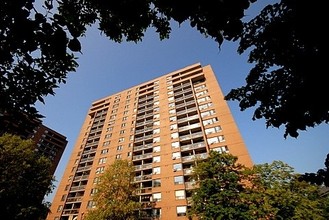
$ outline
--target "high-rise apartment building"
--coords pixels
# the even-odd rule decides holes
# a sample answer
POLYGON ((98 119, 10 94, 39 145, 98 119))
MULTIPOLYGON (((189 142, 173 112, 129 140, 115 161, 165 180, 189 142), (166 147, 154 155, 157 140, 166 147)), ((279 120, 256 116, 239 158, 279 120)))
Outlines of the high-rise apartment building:
POLYGON ((119 159, 126 159, 131 160, 135 168, 135 181, 140 185, 139 196, 144 208, 145 219, 187 219, 186 214, 191 196, 190 190, 193 186, 189 179, 196 158, 206 158, 210 150, 230 153, 237 156, 240 163, 251 166, 252 161, 213 72, 210 66, 203 67, 198 63, 178 70, 94 102, 89 110, 69 160, 67 168, 59 185, 51 207, 51 212, 48 216, 47 220, 64 220, 81 219, 91 209, 95 207, 92 197, 97 183, 106 166, 119 159))
POLYGON ((36 125, 36 126, 33 131, 28 137, 32 139, 36 144, 36 150, 43 155, 50 159, 52 163, 51 172, 53 174, 54 174, 57 167, 68 142, 65 136, 50 128, 40 123, 40 124, 36 125))

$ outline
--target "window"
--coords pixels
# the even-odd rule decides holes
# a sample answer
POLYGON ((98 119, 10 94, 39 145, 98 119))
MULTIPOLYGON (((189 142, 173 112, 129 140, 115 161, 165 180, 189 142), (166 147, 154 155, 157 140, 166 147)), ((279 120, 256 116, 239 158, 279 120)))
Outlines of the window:
POLYGON ((174 183, 175 185, 179 184, 183 184, 184 182, 184 177, 182 176, 175 176, 174 179, 174 183))
POLYGON ((60 205, 59 207, 58 205, 57 212, 61 212, 63 208, 63 205, 60 205))
POLYGON ((174 101, 174 97, 173 96, 168 98, 168 102, 173 102, 174 101))
POLYGON ((179 138, 177 137, 179 136, 178 132, 173 133, 171 135, 171 139, 179 138))
POLYGON ((156 112, 159 112, 159 107, 157 107, 153 109, 155 113, 156 112))
POLYGON ((108 134, 105 135, 105 139, 109 139, 112 135, 112 133, 108 134))
POLYGON ((170 130, 174 130, 178 128, 177 125, 178 124, 173 124, 171 125, 170 126, 170 130))
POLYGON ((211 128, 205 129, 205 133, 208 135, 209 134, 216 133, 221 131, 221 127, 219 126, 215 126, 217 127, 213 127, 211 128))
POLYGON ((153 126, 159 126, 160 125, 160 121, 155 121, 154 123, 153 121, 153 126))
POLYGON ((117 154, 116 157, 116 159, 121 159, 121 154, 117 154))
POLYGON ((110 143, 110 141, 107 141, 103 143, 103 146, 108 146, 110 143))
POLYGON ((108 147, 107 149, 105 149, 101 150, 101 154, 107 154, 109 151, 108 147))
POLYGON ((98 189, 96 188, 92 188, 91 191, 90 195, 92 196, 93 195, 98 192, 98 189))
POLYGON ((176 112, 176 110, 175 109, 171 109, 170 111, 169 109, 169 114, 175 114, 176 112))
POLYGON ((161 208, 153 208, 152 211, 152 216, 156 218, 160 218, 161 214, 161 208))
POLYGON ((96 174, 104 173, 105 168, 103 165, 102 167, 98 167, 96 170, 96 174))
POLYGON ((155 193, 151 196, 153 197, 153 201, 161 201, 161 193, 155 193))
POLYGON ((95 177, 93 181, 93 184, 97 184, 100 183, 100 178, 99 177, 95 177))
POLYGON ((211 100, 209 96, 208 96, 201 98, 197 99, 198 104, 199 103, 211 100))
POLYGON ((110 115, 110 120, 114 120, 116 118, 116 114, 115 114, 111 116, 110 115))
POLYGON ((124 142, 124 138, 122 137, 120 138, 119 138, 118 142, 120 143, 124 142))
POLYGON ((153 138, 153 143, 156 143, 160 142, 160 137, 157 137, 153 138))
POLYGON ((129 105, 125 105, 124 109, 129 109, 130 106, 129 105))
POLYGON ((171 108, 175 107, 175 103, 169 103, 169 108, 171 108))
POLYGON ((119 110, 115 109, 111 111, 111 114, 113 114, 117 112, 119 110))
POLYGON ((126 127, 126 123, 122 123, 121 126, 121 128, 126 127))
POLYGON ((161 168, 159 167, 154 167, 153 170, 153 174, 160 174, 161 170, 161 168))
POLYGON ((220 153, 225 153, 223 152, 228 153, 229 153, 229 150, 227 146, 220 146, 222 147, 218 147, 211 149, 214 151, 216 151, 220 153))
POLYGON ((153 152, 160 152, 160 148, 161 150, 160 146, 154 146, 153 148, 153 152))
POLYGON ((215 110, 210 110, 208 111, 202 112, 201 115, 202 118, 213 115, 215 114, 215 110))
POLYGON ((153 103, 154 106, 158 106, 159 105, 159 101, 157 101, 153 103))
POLYGON ((126 116, 122 118, 122 121, 124 121, 128 119, 128 117, 126 116))
POLYGON ((132 153, 133 152, 128 152, 127 155, 127 157, 131 157, 132 153))
POLYGON ((182 170, 182 164, 180 163, 176 163, 178 164, 173 164, 173 170, 174 172, 182 170))
POLYGON ((123 115, 128 115, 129 113, 129 111, 127 110, 123 112, 123 115))
POLYGON ((153 182, 152 183, 153 187, 160 187, 161 185, 161 179, 155 179, 151 181, 153 182))
POLYGON ((153 157, 153 163, 161 162, 160 161, 160 156, 157 156, 153 157))
POLYGON ((113 130, 113 127, 109 127, 105 130, 108 132, 113 130))
POLYGON ((117 146, 117 151, 122 151, 123 147, 124 146, 121 145, 117 146))
POLYGON ((203 110, 209 108, 210 106, 211 108, 213 104, 211 103, 207 103, 199 106, 199 110, 203 110))
POLYGON ((160 128, 155 129, 153 130, 153 134, 159 134, 160 132, 160 128))
POLYGON ((203 125, 205 126, 208 125, 218 122, 218 118, 216 117, 209 119, 203 121, 203 125))
POLYGON ((179 142, 175 142, 171 143, 172 148, 179 148, 180 145, 179 142))
POLYGON ((92 208, 96 208, 96 202, 94 201, 88 201, 87 206, 87 208, 91 209, 92 208))
POLYGON ((175 152, 173 153, 172 154, 172 158, 173 160, 181 158, 181 153, 179 152, 175 152))
POLYGON ((176 207, 177 215, 178 216, 186 216, 187 208, 186 206, 178 206, 176 207))
POLYGON ((104 158, 100 158, 98 164, 102 164, 106 163, 107 159, 106 157, 102 157, 104 158))
POLYGON ((61 201, 65 201, 66 197, 66 193, 65 195, 62 195, 61 200, 61 201))
POLYGON ((207 141, 209 145, 210 145, 222 142, 226 141, 225 140, 223 135, 217 137, 207 138, 207 141))
POLYGON ((175 196, 176 200, 185 199, 185 190, 176 190, 175 192, 175 196))
POLYGON ((154 114, 153 117, 153 119, 159 119, 160 118, 160 114, 154 114))
POLYGON ((120 130, 120 134, 124 134, 125 132, 125 130, 120 130))
POLYGON ((177 120, 176 116, 173 116, 169 118, 169 121, 172 122, 177 120))

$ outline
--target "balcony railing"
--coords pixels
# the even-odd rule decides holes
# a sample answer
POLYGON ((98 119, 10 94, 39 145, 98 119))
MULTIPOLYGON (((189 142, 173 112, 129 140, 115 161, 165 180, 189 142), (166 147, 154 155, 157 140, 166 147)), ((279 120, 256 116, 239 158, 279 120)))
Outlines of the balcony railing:
POLYGON ((145 154, 133 156, 133 160, 137 160, 149 158, 152 158, 152 153, 147 153, 149 154, 145 154))
POLYGON ((206 159, 208 157, 208 153, 201 153, 203 154, 199 154, 183 157, 181 158, 183 162, 189 161, 193 161, 197 159, 206 159))
POLYGON ((136 146, 132 149, 134 150, 132 151, 136 151, 148 149, 152 148, 154 146, 151 144, 144 144, 146 145, 136 146))
POLYGON ((149 175, 142 175, 135 177, 134 178, 135 183, 136 182, 145 180, 149 180, 152 179, 152 174, 147 174, 149 175))
POLYGON ((138 171, 138 170, 151 169, 152 167, 152 163, 148 163, 150 164, 137 165, 135 166, 135 170, 138 171))
POLYGON ((186 145, 180 147, 181 151, 190 150, 201 148, 202 148, 206 146, 204 142, 200 142, 202 143, 197 143, 186 145))
POLYGON ((179 137, 179 140, 182 141, 191 139, 201 137, 203 136, 203 132, 196 132, 196 133, 185 135, 179 137))

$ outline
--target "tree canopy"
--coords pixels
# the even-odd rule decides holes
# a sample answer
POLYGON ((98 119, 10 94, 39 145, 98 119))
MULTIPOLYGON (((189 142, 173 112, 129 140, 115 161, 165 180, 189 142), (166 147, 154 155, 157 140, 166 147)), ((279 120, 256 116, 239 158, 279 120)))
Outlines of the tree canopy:
POLYGON ((141 207, 141 203, 138 202, 138 198, 136 195, 138 187, 134 182, 134 167, 126 160, 116 160, 113 164, 109 165, 101 177, 101 182, 96 186, 97 191, 93 198, 96 208, 89 210, 85 218, 87 220, 102 220, 107 219, 124 220, 128 220, 137 219, 138 211, 141 207))
POLYGON ((319 187, 310 184, 304 181, 298 181, 298 174, 294 173, 293 168, 281 161, 274 161, 269 164, 264 164, 256 165, 251 168, 247 168, 237 163, 237 157, 227 153, 222 154, 213 151, 206 160, 198 161, 193 170, 193 179, 196 179, 195 189, 193 190, 192 205, 188 215, 210 220, 217 219, 251 219, 327 219, 328 215, 328 205, 329 197, 321 197, 319 187))
POLYGON ((26 220, 31 220, 44 219, 48 212, 49 204, 43 202, 44 196, 50 193, 54 187, 52 173, 50 172, 51 164, 50 160, 36 152, 34 143, 30 140, 22 140, 20 137, 6 134, 0 137, 0 206, 1 218, 5 219, 26 220))
POLYGON ((15 115, 22 113, 31 117, 41 117, 33 104, 49 95, 54 95, 54 89, 64 82, 68 73, 76 71, 77 65, 77 52, 81 52, 82 48, 79 39, 83 37, 89 25, 97 24, 100 31, 111 40, 118 42, 127 41, 138 42, 142 39, 146 30, 151 27, 158 33, 160 39, 168 38, 171 31, 171 23, 176 22, 181 23, 185 21, 201 33, 214 39, 220 47, 224 40, 232 41, 240 40, 239 53, 249 52, 249 62, 255 64, 246 80, 246 85, 231 91, 225 99, 239 101, 241 110, 256 106, 253 119, 265 118, 267 127, 276 127, 285 126, 286 130, 284 136, 298 137, 298 131, 329 121, 329 102, 319 102, 317 97, 328 93, 326 85, 327 79, 323 73, 324 63, 325 28, 320 28, 325 19, 324 3, 318 0, 310 3, 305 0, 284 0, 267 6, 253 19, 244 23, 244 13, 255 0, 177 1, 169 0, 127 0, 113 1, 79 0, 45 0, 44 4, 30 0, 21 0, 17 1, 3 0, 0 4, 0 103, 1 123, 4 112, 8 120, 14 120, 15 115))
POLYGON ((305 130, 316 125, 329 122, 329 101, 319 101, 321 96, 329 93, 327 85, 328 79, 324 72, 325 48, 326 40, 325 29, 320 26, 324 24, 325 8, 322 1, 309 2, 304 0, 283 0, 278 3, 266 6, 255 18, 245 24, 238 51, 240 53, 250 50, 249 55, 249 62, 255 64, 246 79, 246 85, 240 88, 231 90, 226 99, 239 101, 241 110, 256 106, 253 119, 265 118, 267 126, 277 127, 285 126, 285 136, 298 137, 298 130, 305 130))

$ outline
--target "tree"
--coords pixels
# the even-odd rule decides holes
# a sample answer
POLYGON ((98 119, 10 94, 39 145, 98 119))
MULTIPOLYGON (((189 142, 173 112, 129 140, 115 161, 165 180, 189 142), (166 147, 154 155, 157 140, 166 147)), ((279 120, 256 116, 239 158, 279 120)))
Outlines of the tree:
POLYGON ((299 179, 300 181, 304 181, 321 186, 322 185, 329 187, 329 155, 328 153, 324 163, 325 167, 324 169, 320 169, 315 173, 306 173, 300 176, 299 179))
POLYGON ((276 127, 285 126, 285 136, 298 137, 298 130, 305 130, 309 127, 313 127, 321 123, 329 123, 329 103, 320 101, 319 97, 328 93, 327 84, 328 80, 323 72, 325 68, 325 50, 326 40, 325 29, 320 26, 324 24, 326 9, 320 0, 311 3, 305 0, 281 0, 280 2, 265 7, 260 14, 245 24, 238 51, 240 54, 249 50, 249 62, 255 64, 246 79, 246 85, 232 90, 227 94, 226 100, 238 100, 242 111, 251 107, 257 106, 254 112, 253 119, 265 118, 267 127, 271 126, 276 127))
POLYGON ((23 119, 22 125, 28 124, 31 120, 25 120, 27 115, 29 119, 42 117, 35 108, 34 104, 39 101, 43 102, 43 98, 48 95, 54 95, 54 89, 64 82, 68 73, 76 71, 78 65, 76 61, 76 53, 82 50, 79 38, 84 35, 88 26, 98 22, 100 31, 112 40, 119 42, 124 40, 137 42, 141 40, 147 28, 152 27, 159 33, 160 39, 168 38, 171 30, 169 21, 176 21, 180 23, 186 20, 190 20, 191 26, 196 28, 202 33, 215 39, 221 45, 224 38, 230 40, 237 39, 242 30, 242 18, 245 10, 253 0, 189 1, 185 0, 181 1, 153 0, 154 1, 136 0, 99 1, 93 0, 78 1, 74 0, 45 0, 43 6, 33 0, 22 0, 18 1, 2 0, 0 4, 0 127, 6 121, 15 122, 18 116, 23 119))
POLYGON ((50 193, 54 187, 52 174, 50 173, 51 164, 50 160, 36 152, 34 143, 30 140, 23 140, 17 136, 6 134, 0 137, 0 210, 2 219, 31 220, 44 219, 48 212, 49 208, 49 204, 43 202, 44 196, 50 193))
POLYGON ((237 157, 230 154, 221 154, 211 150, 209 157, 203 161, 198 161, 196 166, 193 169, 193 179, 196 180, 196 187, 193 191, 192 201, 192 205, 189 211, 189 215, 198 217, 202 219, 246 219, 253 219, 247 214, 248 207, 242 198, 245 190, 245 186, 242 182, 243 178, 243 173, 244 167, 237 163, 237 157))
POLYGON ((101 32, 110 39, 117 42, 128 41, 138 42, 142 39, 146 30, 152 26, 159 35, 160 39, 168 38, 171 31, 171 23, 187 21, 201 33, 214 39, 220 47, 224 40, 235 41, 240 39, 239 54, 250 51, 248 61, 255 64, 246 79, 246 85, 230 91, 225 99, 239 101, 241 110, 257 106, 252 119, 265 118, 267 127, 286 127, 284 136, 298 137, 298 131, 323 123, 329 123, 329 102, 320 102, 315 98, 327 93, 327 77, 321 72, 325 69, 324 62, 326 37, 325 28, 321 28, 326 18, 324 2, 319 0, 311 3, 305 0, 284 0, 265 7, 260 14, 250 21, 243 24, 244 12, 255 0, 179 1, 157 0, 120 0, 114 1, 80 0, 44 0, 43 11, 34 0, 22 0, 18 1, 2 0, 0 6, 0 113, 4 112, 11 121, 15 120, 15 115, 23 113, 33 117, 41 117, 34 106, 35 102, 50 94, 54 96, 54 89, 64 82, 68 73, 77 71, 76 52, 83 50, 79 40, 85 33, 88 26, 97 23, 101 32))
POLYGON ((326 213, 324 203, 325 199, 320 196, 319 188, 306 182, 302 182, 298 180, 299 174, 294 173, 294 169, 287 164, 281 161, 274 161, 269 164, 267 163, 253 166, 252 184, 253 186, 253 194, 262 195, 262 199, 255 202, 251 196, 251 202, 257 203, 257 214, 262 213, 262 215, 269 216, 273 219, 326 219, 326 213))
POLYGON ((295 173, 292 167, 280 161, 275 161, 270 164, 264 164, 256 165, 251 168, 247 168, 237 163, 237 157, 227 154, 221 154, 217 152, 210 152, 209 157, 205 160, 197 163, 193 170, 193 178, 196 179, 196 187, 193 191, 192 204, 189 215, 198 217, 202 219, 245 219, 315 219, 322 220, 327 219, 328 213, 328 197, 325 198, 320 196, 320 192, 318 187, 302 181, 298 180, 299 175, 295 173))
POLYGON ((134 182, 134 168, 129 161, 125 160, 116 160, 113 164, 109 165, 101 177, 101 181, 97 187, 97 191, 93 199, 96 203, 96 208, 88 212, 85 219, 88 220, 100 220, 109 219, 122 220, 137 219, 138 213, 141 207, 141 203, 138 202, 138 197, 136 196, 136 192, 138 188, 134 182))

